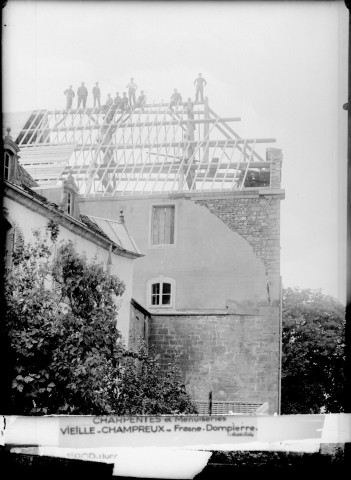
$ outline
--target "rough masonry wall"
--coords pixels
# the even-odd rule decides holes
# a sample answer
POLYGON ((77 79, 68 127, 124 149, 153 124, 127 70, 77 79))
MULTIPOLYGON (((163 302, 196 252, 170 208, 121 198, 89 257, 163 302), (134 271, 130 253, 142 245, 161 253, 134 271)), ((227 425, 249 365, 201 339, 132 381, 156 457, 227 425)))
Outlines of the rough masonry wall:
POLYGON ((144 309, 136 302, 132 299, 130 307, 130 315, 129 338, 128 347, 135 352, 138 351, 144 341, 146 344, 146 348, 148 345, 148 336, 149 330, 150 314, 144 309))
POLYGON ((205 206, 215 215, 219 218, 232 230, 236 232, 246 239, 253 248, 258 258, 262 260, 267 270, 267 274, 280 274, 280 201, 284 195, 259 195, 252 191, 243 191, 238 193, 234 192, 232 197, 213 198, 195 200, 195 203, 205 206))
POLYGON ((269 414, 278 413, 279 391, 279 369, 280 333, 277 327, 279 323, 279 309, 271 307, 259 307, 259 315, 254 316, 242 315, 186 315, 152 316, 150 324, 149 341, 162 355, 165 360, 178 347, 181 353, 181 365, 189 393, 197 400, 207 400, 209 392, 212 391, 214 401, 228 400, 242 402, 269 402, 269 414))

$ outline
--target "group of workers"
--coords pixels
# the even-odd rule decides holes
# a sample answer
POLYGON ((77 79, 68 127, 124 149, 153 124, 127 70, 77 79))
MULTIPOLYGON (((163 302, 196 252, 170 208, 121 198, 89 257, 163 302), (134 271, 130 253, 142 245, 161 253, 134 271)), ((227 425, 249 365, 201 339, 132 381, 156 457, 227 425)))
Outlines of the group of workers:
MULTIPOLYGON (((141 89, 140 94, 136 99, 136 92, 139 88, 132 77, 126 86, 127 92, 123 92, 122 98, 117 91, 114 99, 109 92, 103 108, 107 110, 113 106, 117 109, 124 111, 138 107, 144 111, 144 108, 146 104, 146 93, 141 89)), ((77 91, 77 109, 81 108, 86 109, 88 90, 83 81, 77 91)), ((203 102, 204 98, 203 91, 204 87, 207 83, 200 73, 194 82, 196 88, 195 101, 199 101, 203 102)), ((93 105, 94 108, 101 108, 101 93, 99 84, 97 81, 92 90, 94 104, 93 105)), ((178 106, 182 101, 182 97, 176 88, 175 88, 170 100, 169 109, 173 112, 173 107, 178 106)), ((75 93, 71 85, 64 92, 66 99, 66 109, 71 110, 75 93)), ((193 103, 189 97, 185 108, 193 110, 193 103)))

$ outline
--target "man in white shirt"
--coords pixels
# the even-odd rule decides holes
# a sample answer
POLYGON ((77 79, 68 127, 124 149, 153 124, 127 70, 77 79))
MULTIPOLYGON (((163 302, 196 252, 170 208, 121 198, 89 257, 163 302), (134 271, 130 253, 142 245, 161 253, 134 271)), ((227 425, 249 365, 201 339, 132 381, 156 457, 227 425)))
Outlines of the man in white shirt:
POLYGON ((130 81, 131 82, 127 84, 126 88, 128 88, 128 94, 129 102, 131 106, 136 103, 136 91, 138 87, 134 81, 134 78, 131 78, 130 81), (133 99, 133 103, 132 101, 133 99))

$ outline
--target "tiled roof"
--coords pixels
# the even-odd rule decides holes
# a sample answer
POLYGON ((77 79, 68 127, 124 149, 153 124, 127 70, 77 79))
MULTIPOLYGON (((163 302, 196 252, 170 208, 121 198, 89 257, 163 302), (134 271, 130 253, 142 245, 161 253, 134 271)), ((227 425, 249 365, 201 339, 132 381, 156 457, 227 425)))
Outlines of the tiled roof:
MULTIPOLYGON (((138 256, 139 252, 123 223, 110 220, 100 219, 82 214, 80 214, 78 219, 73 219, 79 221, 93 233, 97 234, 102 237, 118 246, 122 250, 131 254, 138 256)), ((20 183, 19 187, 33 198, 54 209, 67 217, 68 219, 73 220, 59 205, 50 201, 44 196, 33 190, 31 187, 37 186, 37 184, 23 167, 19 166, 19 176, 20 183)))
POLYGON ((39 185, 25 169, 20 165, 18 165, 19 169, 19 175, 21 184, 26 186, 30 188, 33 187, 38 187, 39 185))
POLYGON ((80 221, 86 225, 89 229, 107 239, 111 241, 111 240, 100 228, 96 223, 91 220, 90 219, 87 215, 81 214, 80 215, 80 221))

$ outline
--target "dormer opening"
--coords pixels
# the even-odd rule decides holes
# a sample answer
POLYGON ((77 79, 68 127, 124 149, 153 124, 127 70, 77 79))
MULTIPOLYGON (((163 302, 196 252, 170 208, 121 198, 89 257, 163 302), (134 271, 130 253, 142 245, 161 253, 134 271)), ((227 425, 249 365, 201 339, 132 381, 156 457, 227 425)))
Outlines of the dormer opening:
POLYGON ((4 156, 4 180, 10 180, 10 155, 8 151, 5 151, 4 156))
POLYGON ((67 212, 69 215, 73 215, 73 198, 72 193, 68 191, 67 194, 67 212))
POLYGON ((18 156, 19 148, 12 138, 10 134, 12 128, 6 128, 7 133, 4 139, 4 143, 3 172, 3 176, 4 180, 14 183, 19 184, 19 175, 18 156))

